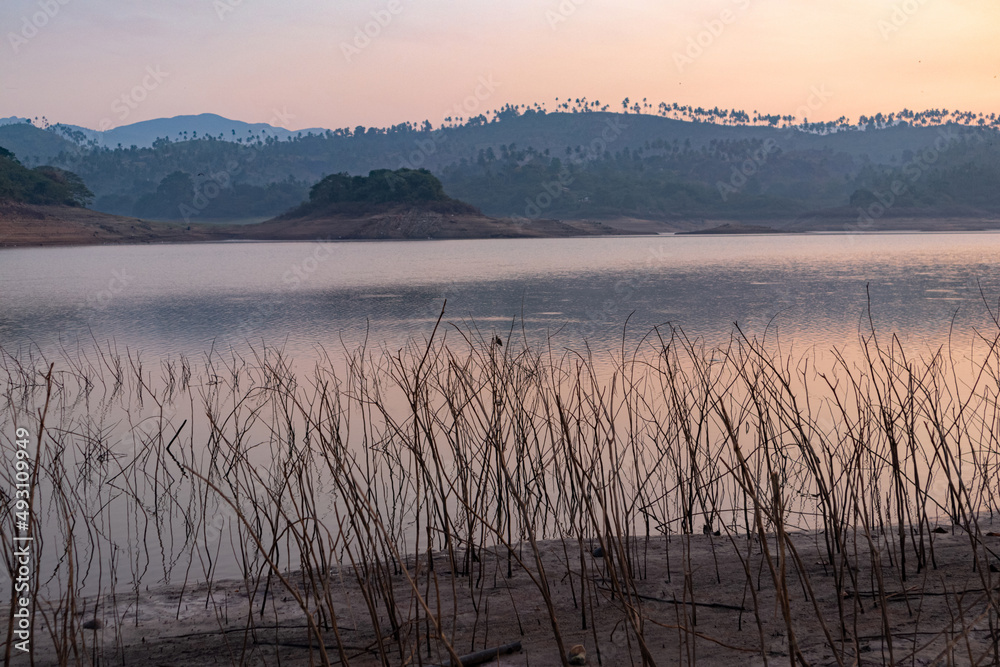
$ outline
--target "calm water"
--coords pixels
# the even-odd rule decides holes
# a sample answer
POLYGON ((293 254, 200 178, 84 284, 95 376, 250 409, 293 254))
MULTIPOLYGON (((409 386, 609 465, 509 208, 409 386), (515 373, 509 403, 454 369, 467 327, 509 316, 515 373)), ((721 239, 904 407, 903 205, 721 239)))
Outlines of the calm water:
MULTIPOLYGON (((0 254, 0 345, 7 354, 22 355, 37 348, 54 360, 74 358, 74 348, 112 341, 120 353, 139 350, 147 360, 185 356, 194 361, 212 350, 280 345, 297 364, 310 365, 324 347, 334 359, 342 344, 353 347, 365 339, 394 350, 409 339, 429 336, 446 299, 445 320, 460 327, 476 327, 484 336, 524 329, 531 343, 578 349, 589 343, 599 366, 609 350, 620 349, 625 321, 631 316, 625 336, 633 343, 655 326, 670 322, 710 342, 726 342, 736 321, 751 335, 766 334, 801 352, 850 347, 867 321, 868 287, 875 324, 883 333, 894 332, 909 349, 924 350, 946 344, 953 321, 960 357, 978 328, 995 331, 979 289, 995 304, 1000 296, 1000 234, 953 234, 935 235, 692 237, 424 242, 211 244, 2 250, 0 254)), ((231 398, 199 385, 197 402, 179 399, 162 414, 156 406, 98 408, 67 393, 56 412, 62 420, 56 429, 75 449, 80 476, 86 477, 95 461, 109 476, 147 443, 178 432, 177 450, 200 462, 207 433, 203 402, 231 398), (110 460, 96 442, 123 458, 110 460)), ((78 486, 96 496, 85 504, 89 517, 123 553, 146 554, 133 567, 166 582, 189 549, 183 522, 168 512, 153 525, 126 495, 110 504, 101 494, 115 491, 111 485, 78 486)), ((13 424, 36 415, 45 396, 39 389, 18 415, 0 414, 0 443, 10 438, 13 424)), ((219 503, 204 507, 203 519, 227 536, 234 519, 219 503)), ((164 480, 140 475, 133 480, 136 496, 151 505, 164 480)), ((239 561, 228 546, 213 564, 215 575, 239 576, 239 561)), ((169 464, 154 471, 179 485, 183 480, 169 464)), ((269 442, 269 421, 251 436, 255 442, 269 442)), ((42 562, 55 569, 60 552, 50 549, 42 562)), ((57 527, 46 524, 56 545, 57 527)), ((96 590, 93 576, 85 590, 96 590)), ((458 335, 449 324, 444 334, 458 335)))
POLYGON ((219 244, 27 249, 0 250, 0 344, 11 350, 34 344, 46 351, 95 339, 142 351, 147 357, 196 356, 210 349, 243 348, 249 343, 282 346, 297 360, 310 360, 320 345, 335 352, 343 341, 352 346, 365 338, 392 347, 429 334, 446 298, 445 321, 477 327, 486 335, 523 326, 535 343, 550 335, 559 347, 575 347, 587 340, 596 350, 619 347, 626 318, 635 337, 668 321, 710 341, 724 341, 735 322, 756 335, 768 331, 797 346, 842 346, 854 340, 866 314, 868 284, 876 325, 920 347, 945 342, 953 316, 962 335, 989 324, 979 286, 994 303, 1000 295, 1000 234, 981 234, 757 236, 749 237, 660 237, 536 240, 219 244))

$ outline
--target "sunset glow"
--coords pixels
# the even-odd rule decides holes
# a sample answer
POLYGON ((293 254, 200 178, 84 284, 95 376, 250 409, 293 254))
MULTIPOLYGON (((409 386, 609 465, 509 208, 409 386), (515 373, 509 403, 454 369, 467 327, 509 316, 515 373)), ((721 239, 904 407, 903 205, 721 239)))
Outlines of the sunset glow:
POLYGON ((6 28, 0 68, 0 116, 46 116, 49 120, 91 127, 116 126, 153 118, 208 112, 251 122, 269 122, 290 128, 383 125, 428 119, 436 125, 473 94, 482 78, 496 82, 476 113, 512 104, 544 103, 551 111, 556 97, 586 97, 619 110, 623 98, 795 115, 817 90, 825 91, 810 120, 827 120, 902 109, 947 108, 992 113, 1000 95, 1000 49, 993 33, 1000 22, 1000 4, 986 0, 852 0, 836 3, 805 3, 786 0, 722 0, 676 3, 599 0, 450 2, 307 0, 265 3, 258 0, 93 0, 5 0, 1 10, 6 28), (150 88, 146 68, 157 68, 165 75, 150 88))

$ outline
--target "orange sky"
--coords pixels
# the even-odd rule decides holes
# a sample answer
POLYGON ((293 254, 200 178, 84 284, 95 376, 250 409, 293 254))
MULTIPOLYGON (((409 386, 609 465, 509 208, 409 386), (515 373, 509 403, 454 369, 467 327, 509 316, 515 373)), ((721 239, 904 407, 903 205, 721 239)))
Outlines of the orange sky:
POLYGON ((459 105, 481 112, 511 103, 553 102, 556 97, 588 97, 620 110, 622 98, 798 115, 811 104, 810 121, 908 109, 944 108, 993 113, 1000 98, 1000 44, 994 32, 1000 24, 1000 3, 995 0, 707 0, 557 0, 534 2, 523 0, 372 0, 4 0, 0 12, 7 31, 0 49, 0 116, 47 116, 49 120, 93 127, 121 125, 156 117, 209 112, 251 122, 270 122, 290 128, 380 125, 428 119, 437 125, 459 105))

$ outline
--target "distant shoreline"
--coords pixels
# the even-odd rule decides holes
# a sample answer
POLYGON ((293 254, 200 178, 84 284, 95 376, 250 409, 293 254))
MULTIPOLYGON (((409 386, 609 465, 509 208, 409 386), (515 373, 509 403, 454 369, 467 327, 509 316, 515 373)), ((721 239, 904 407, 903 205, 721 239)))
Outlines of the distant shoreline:
MULTIPOLYGON (((811 640, 802 642, 801 652, 815 664, 831 657, 818 617, 843 620, 860 634, 848 638, 844 652, 857 648, 877 659, 889 650, 880 615, 863 609, 864 604, 892 604, 892 641, 898 642, 920 629, 928 637, 913 653, 926 660, 947 645, 947 630, 965 633, 970 651, 987 654, 991 643, 987 632, 964 621, 959 627, 947 604, 953 591, 980 590, 983 580, 971 567, 969 536, 959 527, 929 529, 925 538, 932 539, 937 568, 933 577, 915 577, 913 585, 903 589, 894 566, 887 567, 885 588, 859 576, 839 579, 833 575, 849 561, 830 563, 821 531, 788 529, 781 542, 774 531, 767 532, 768 554, 762 552, 760 534, 673 535, 644 538, 603 537, 615 560, 621 553, 614 548, 626 544, 645 575, 631 582, 644 621, 644 640, 663 657, 676 655, 686 646, 672 629, 675 623, 692 624, 694 619, 681 613, 697 607, 699 663, 709 666, 731 665, 765 653, 776 658, 787 654, 786 624, 778 613, 756 615, 759 630, 736 631, 741 622, 753 629, 754 609, 777 610, 784 598, 796 617, 795 628, 811 640), (792 585, 782 594, 765 564, 775 564, 782 545, 793 544, 806 572, 787 567, 812 583, 814 602, 792 585), (920 605, 921 615, 905 617, 906 604, 920 605), (758 593, 750 599, 745 587, 756 580, 758 593)), ((549 572, 565 572, 570 576, 554 577, 548 588, 549 601, 559 620, 563 648, 580 643, 593 658, 584 664, 596 665, 598 653, 607 664, 626 664, 635 651, 606 631, 623 623, 624 615, 611 596, 615 587, 597 537, 513 543, 518 559, 513 575, 476 591, 480 598, 467 594, 477 577, 505 571, 508 551, 500 545, 483 549, 467 572, 460 571, 464 550, 433 552, 440 581, 433 603, 461 653, 516 641, 520 644, 495 665, 560 665, 560 656, 544 600, 529 574, 537 577, 534 548, 549 572), (592 590, 606 597, 590 609, 589 622, 605 631, 598 634, 574 621, 581 614, 574 585, 586 576, 592 590), (490 633, 476 632, 476 600, 488 599, 490 633)), ((286 589, 268 597, 260 580, 234 578, 152 586, 84 597, 78 623, 89 623, 104 657, 137 664, 167 655, 195 667, 217 664, 214 650, 232 638, 284 663, 302 665, 319 645, 302 619, 302 609, 286 589), (269 621, 256 626, 247 620, 264 606, 269 621)), ((376 647, 379 634, 367 616, 359 580, 364 570, 343 563, 333 567, 329 585, 339 618, 358 619, 337 628, 353 648, 351 664, 367 667, 379 663, 376 647)), ((845 540, 857 549, 856 567, 867 568, 871 544, 890 549, 890 530, 875 532, 869 544, 862 529, 854 526, 845 540)), ((388 582, 396 599, 412 601, 413 590, 401 574, 388 582)), ((418 576, 428 568, 408 554, 404 560, 409 572, 418 576)), ((55 660, 53 646, 42 641, 36 650, 42 660, 55 660)), ((443 649, 436 644, 426 664, 448 662, 443 649)), ((303 571, 282 571, 287 582, 305 581, 303 571)), ((996 544, 984 531, 979 548, 996 544)), ((330 630, 327 651, 335 652, 334 633, 330 630)), ((970 604, 976 613, 985 608, 980 600, 970 604)), ((693 639, 692 627, 684 635, 693 639)))
POLYGON ((29 247, 242 241, 389 240, 482 240, 494 238, 559 238, 654 235, 672 234, 679 236, 772 235, 814 233, 852 234, 977 232, 1000 231, 1000 219, 980 217, 885 217, 862 226, 856 218, 836 216, 814 216, 775 221, 769 224, 731 220, 678 220, 664 221, 627 218, 599 221, 592 220, 502 219, 476 215, 450 216, 432 212, 408 210, 349 217, 343 216, 272 220, 251 224, 157 222, 102 213, 88 209, 63 206, 40 206, 0 201, 0 249, 29 247))
POLYGON ((343 216, 302 219, 274 219, 254 224, 192 223, 157 222, 106 214, 88 209, 63 206, 41 206, 0 201, 0 248, 22 247, 249 241, 380 240, 427 240, 513 238, 562 238, 638 234, 643 232, 619 229, 595 221, 523 220, 501 219, 478 215, 449 215, 412 209, 349 217, 343 216))
POLYGON ((793 233, 798 234, 802 231, 785 231, 768 226, 758 225, 747 225, 727 223, 706 229, 677 232, 676 235, 749 235, 793 233))

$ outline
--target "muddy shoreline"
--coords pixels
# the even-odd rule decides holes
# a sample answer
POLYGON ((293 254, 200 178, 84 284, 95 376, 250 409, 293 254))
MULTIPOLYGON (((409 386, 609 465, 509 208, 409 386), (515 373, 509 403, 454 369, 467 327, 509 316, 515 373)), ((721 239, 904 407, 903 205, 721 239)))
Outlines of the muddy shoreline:
MULTIPOLYGON (((924 535, 926 548, 933 550, 933 562, 918 570, 911 552, 905 581, 900 575, 898 546, 891 536, 873 536, 875 559, 861 530, 852 535, 850 552, 829 558, 821 532, 786 533, 786 560, 780 561, 781 546, 771 534, 766 553, 758 538, 734 533, 642 538, 605 543, 611 556, 597 557, 598 539, 537 542, 564 651, 579 643, 586 649, 588 665, 626 665, 639 651, 631 623, 642 623, 644 643, 659 665, 696 661, 699 665, 785 664, 790 649, 787 629, 770 566, 782 561, 797 650, 812 664, 835 664, 829 639, 858 665, 888 664, 890 659, 924 665, 949 654, 964 665, 969 656, 992 656, 1000 636, 990 625, 989 594, 996 598, 1000 576, 985 567, 976 571, 968 533, 951 526, 924 535), (634 579, 627 601, 614 594, 616 571, 630 567, 634 579), (788 543, 794 544, 797 561, 791 559, 788 543)), ((473 560, 456 553, 454 565, 448 552, 435 552, 431 569, 426 555, 406 557, 407 572, 399 572, 391 582, 395 603, 408 619, 396 632, 431 636, 420 656, 401 655, 383 608, 381 633, 375 633, 366 597, 365 568, 335 567, 327 583, 338 630, 318 613, 319 601, 303 597, 302 572, 284 574, 297 593, 292 594, 264 570, 256 581, 219 581, 209 584, 163 586, 78 600, 74 623, 91 653, 111 663, 208 665, 227 664, 341 664, 344 655, 350 665, 405 664, 447 664, 448 654, 442 642, 433 639, 438 624, 457 654, 463 655, 520 642, 520 650, 487 663, 514 666, 562 664, 530 542, 517 544, 512 559, 504 546, 485 549, 473 560), (328 623, 322 649, 309 629, 303 605, 311 610, 318 624, 328 623), (428 604, 421 609, 414 589, 428 604)), ((34 641, 35 660, 52 665, 57 651, 39 625, 34 641)), ((981 537, 979 564, 989 564, 1000 547, 1000 536, 981 537)))
POLYGON ((83 208, 15 204, 0 202, 0 247, 19 247, 234 241, 456 239, 517 238, 550 238, 633 234, 638 232, 617 229, 605 224, 591 221, 523 220, 498 219, 474 215, 453 215, 421 211, 396 211, 357 217, 321 217, 297 219, 278 219, 248 225, 156 222, 105 214, 83 208))
POLYGON ((477 215, 440 213, 432 211, 391 211, 359 216, 321 216, 292 219, 276 219, 254 224, 167 223, 116 216, 81 208, 58 206, 38 206, 0 201, 0 248, 23 247, 242 241, 351 240, 421 240, 515 238, 567 238, 571 237, 670 234, 707 236, 732 234, 873 233, 1000 231, 1000 220, 989 218, 952 218, 886 217, 863 226, 851 217, 806 217, 793 220, 776 220, 769 223, 719 220, 643 220, 628 218, 609 220, 500 219, 477 215))

